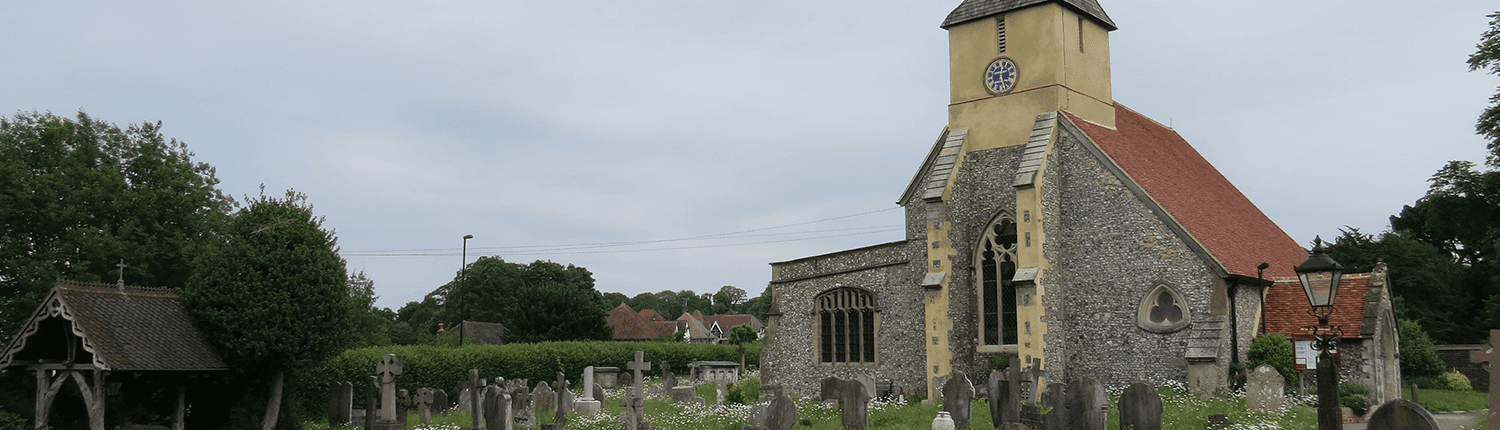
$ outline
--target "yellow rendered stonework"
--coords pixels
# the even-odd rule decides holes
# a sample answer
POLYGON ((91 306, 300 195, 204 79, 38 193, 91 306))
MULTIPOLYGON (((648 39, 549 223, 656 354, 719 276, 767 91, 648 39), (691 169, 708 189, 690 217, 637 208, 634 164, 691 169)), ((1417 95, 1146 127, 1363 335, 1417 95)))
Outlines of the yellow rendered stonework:
MULTIPOLYGON (((926 338, 923 342, 927 349, 926 360, 927 399, 938 399, 939 388, 934 386, 935 378, 951 373, 951 365, 953 356, 948 340, 954 323, 949 316, 950 299, 948 295, 951 275, 944 278, 939 289, 930 289, 925 292, 924 302, 925 306, 924 323, 926 338)), ((948 222, 928 220, 927 225, 927 239, 937 245, 928 249, 928 273, 946 272, 950 270, 953 259, 951 243, 947 234, 952 225, 948 222), (934 266, 933 261, 940 262, 934 266)))
POLYGON ((1088 121, 1110 127, 1115 126, 1111 82, 1108 30, 1091 20, 1057 3, 1047 3, 1009 12, 1003 15, 1006 28, 1006 50, 999 52, 995 17, 979 19, 949 28, 950 42, 950 97, 949 129, 970 129, 966 151, 975 151, 1026 143, 1034 117, 1041 112, 1065 110, 1088 121), (1009 94, 991 95, 983 86, 983 73, 990 62, 999 57, 1011 58, 1019 69, 1017 85, 1009 94))

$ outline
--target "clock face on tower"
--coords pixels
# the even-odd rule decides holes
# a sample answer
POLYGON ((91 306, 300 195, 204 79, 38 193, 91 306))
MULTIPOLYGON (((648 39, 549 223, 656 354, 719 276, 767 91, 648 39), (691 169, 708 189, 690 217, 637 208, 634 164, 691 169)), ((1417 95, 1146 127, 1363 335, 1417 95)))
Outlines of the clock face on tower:
POLYGON ((1011 91, 1016 85, 1018 78, 1018 69, 1014 61, 1007 57, 1001 57, 992 61, 987 67, 984 73, 984 85, 987 91, 994 95, 1002 95, 1011 91))

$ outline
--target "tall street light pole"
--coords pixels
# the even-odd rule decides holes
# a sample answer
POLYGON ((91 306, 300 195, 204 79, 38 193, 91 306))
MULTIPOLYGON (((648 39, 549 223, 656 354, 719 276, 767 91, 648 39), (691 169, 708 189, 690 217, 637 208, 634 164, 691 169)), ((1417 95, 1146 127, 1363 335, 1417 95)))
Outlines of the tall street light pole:
MULTIPOLYGON (((466 254, 467 240, 472 239, 474 235, 465 235, 463 238, 463 245, 461 259, 460 281, 466 279, 466 267, 467 261, 466 254)), ((464 337, 464 332, 466 329, 465 318, 466 320, 466 307, 463 306, 462 297, 459 297, 459 305, 461 310, 460 333, 459 347, 463 345, 464 337)))

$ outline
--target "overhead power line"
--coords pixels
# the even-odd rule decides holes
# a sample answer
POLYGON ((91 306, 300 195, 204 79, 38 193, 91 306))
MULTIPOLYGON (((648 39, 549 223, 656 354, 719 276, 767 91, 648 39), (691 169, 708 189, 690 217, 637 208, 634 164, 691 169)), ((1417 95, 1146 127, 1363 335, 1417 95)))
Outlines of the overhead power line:
MULTIPOLYGON (((528 245, 481 247, 472 248, 476 250, 503 251, 508 255, 532 255, 585 254, 662 251, 757 245, 833 238, 903 230, 903 225, 887 225, 772 233, 761 232, 843 219, 900 209, 900 206, 854 214, 777 226, 679 238, 612 242, 543 245, 528 245), (770 237, 821 234, 826 233, 840 233, 836 234, 760 241, 668 247, 621 249, 639 246, 677 242, 746 239, 770 237)), ((341 253, 344 257, 401 257, 452 256, 459 255, 459 248, 428 248, 424 249, 390 249, 349 251, 341 253)))

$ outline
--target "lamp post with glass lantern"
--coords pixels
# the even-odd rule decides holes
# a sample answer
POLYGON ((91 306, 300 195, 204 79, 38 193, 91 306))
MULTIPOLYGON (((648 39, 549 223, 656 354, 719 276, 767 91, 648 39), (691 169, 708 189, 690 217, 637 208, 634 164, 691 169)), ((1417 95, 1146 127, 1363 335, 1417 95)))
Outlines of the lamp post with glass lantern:
POLYGON ((1317 362, 1318 430, 1338 430, 1342 428, 1342 417, 1338 402, 1338 384, 1337 369, 1332 355, 1342 334, 1340 327, 1329 324, 1329 316, 1335 311, 1334 304, 1342 275, 1343 267, 1326 254, 1320 238, 1316 238, 1314 247, 1308 259, 1294 269, 1311 306, 1309 313, 1318 319, 1318 325, 1302 328, 1312 334, 1314 343, 1319 352, 1317 362))

